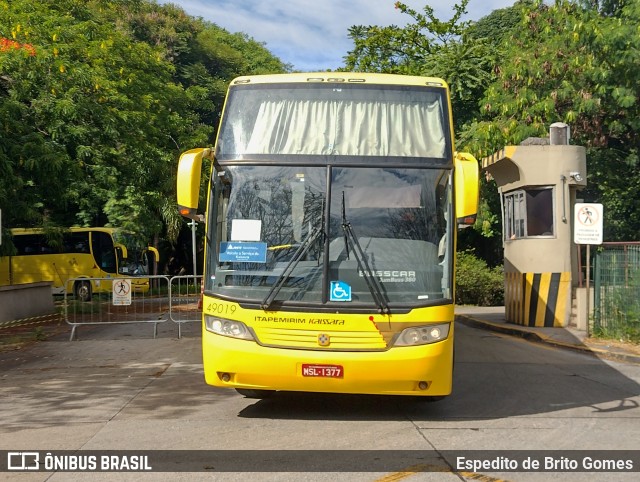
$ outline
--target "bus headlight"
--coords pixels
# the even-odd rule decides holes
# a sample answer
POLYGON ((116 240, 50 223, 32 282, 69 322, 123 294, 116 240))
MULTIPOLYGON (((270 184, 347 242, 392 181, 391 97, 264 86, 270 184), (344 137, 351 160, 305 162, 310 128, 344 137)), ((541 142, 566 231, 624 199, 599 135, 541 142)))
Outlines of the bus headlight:
POLYGON ((254 338, 247 326, 243 322, 223 319, 205 315, 205 327, 207 331, 221 335, 236 338, 250 340, 254 340, 254 338))
POLYGON ((450 323, 445 323, 441 324, 427 325, 422 326, 406 328, 399 334, 394 343, 394 346, 413 346, 433 343, 441 341, 447 338, 449 333, 450 327, 450 323))

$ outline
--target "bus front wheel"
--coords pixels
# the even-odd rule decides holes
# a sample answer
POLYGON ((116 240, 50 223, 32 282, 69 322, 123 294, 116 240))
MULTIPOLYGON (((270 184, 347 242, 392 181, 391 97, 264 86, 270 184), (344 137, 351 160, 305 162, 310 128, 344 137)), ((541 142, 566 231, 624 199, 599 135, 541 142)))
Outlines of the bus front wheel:
POLYGON ((90 301, 92 297, 92 293, 91 284, 89 281, 79 281, 75 283, 74 292, 76 297, 79 301, 86 302, 90 301))

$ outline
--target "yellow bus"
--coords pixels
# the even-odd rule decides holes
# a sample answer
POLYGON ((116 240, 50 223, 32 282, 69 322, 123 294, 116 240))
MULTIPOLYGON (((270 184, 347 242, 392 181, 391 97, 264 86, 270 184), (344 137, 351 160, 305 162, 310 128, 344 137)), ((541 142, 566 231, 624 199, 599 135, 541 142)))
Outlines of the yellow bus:
POLYGON ((10 230, 16 253, 10 256, 0 257, 0 285, 20 284, 47 281, 52 283, 53 294, 64 294, 65 290, 81 301, 89 301, 95 292, 110 292, 112 288, 111 281, 98 278, 134 277, 132 284, 133 291, 146 292, 149 288, 149 279, 139 276, 148 274, 147 250, 153 253, 157 262, 158 254, 156 248, 131 249, 128 236, 114 228, 98 227, 85 228, 73 227, 63 232, 61 236, 56 236, 41 229, 30 229, 18 228, 10 230), (81 278, 72 282, 68 281, 76 278, 81 278))
POLYGON ((454 271, 456 224, 474 222, 478 200, 478 162, 470 155, 455 152, 449 88, 442 79, 378 74, 330 72, 238 77, 230 83, 214 149, 196 149, 183 153, 179 162, 177 186, 178 207, 183 216, 207 221, 203 303, 203 364, 207 384, 233 388, 247 397, 262 398, 280 391, 413 395, 435 400, 451 393, 454 351, 454 271), (212 161, 205 216, 197 212, 203 158, 212 161))

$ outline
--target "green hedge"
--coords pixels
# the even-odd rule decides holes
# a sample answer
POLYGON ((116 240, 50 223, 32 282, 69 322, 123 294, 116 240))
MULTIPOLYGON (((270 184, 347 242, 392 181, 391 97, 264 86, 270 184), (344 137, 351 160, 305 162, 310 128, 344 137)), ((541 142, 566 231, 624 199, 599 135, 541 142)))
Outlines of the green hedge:
POLYGON ((504 275, 502 266, 491 268, 481 259, 475 256, 474 251, 463 251, 457 253, 456 279, 456 289, 455 300, 457 304, 483 306, 500 306, 504 304, 504 275))

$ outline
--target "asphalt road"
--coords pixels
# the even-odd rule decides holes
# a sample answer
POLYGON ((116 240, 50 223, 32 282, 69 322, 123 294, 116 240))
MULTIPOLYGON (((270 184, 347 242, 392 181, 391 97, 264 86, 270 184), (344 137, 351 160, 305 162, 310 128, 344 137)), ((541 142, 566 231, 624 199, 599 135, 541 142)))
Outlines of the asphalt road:
POLYGON ((283 393, 262 402, 243 398, 237 392, 205 386, 200 359, 198 324, 184 324, 181 340, 173 323, 160 325, 158 338, 153 339, 151 326, 130 325, 81 327, 78 341, 68 341, 68 333, 18 350, 0 353, 0 451, 93 451, 98 454, 110 451, 190 451, 194 452, 166 452, 166 460, 153 462, 176 467, 177 473, 77 473, 61 471, 0 472, 0 479, 37 481, 98 480, 286 480, 524 480, 548 480, 552 475, 563 480, 630 480, 632 473, 565 472, 553 473, 458 469, 454 457, 467 451, 494 450, 501 456, 518 456, 544 449, 560 459, 574 450, 640 450, 640 365, 603 361, 597 358, 459 324, 457 330, 454 394, 441 402, 425 403, 402 397, 379 397, 283 393), (229 450, 227 460, 208 464, 199 459, 203 452, 229 450), (285 454, 275 466, 255 449, 272 456, 285 454), (342 454, 359 457, 350 472, 342 454), (370 456, 378 465, 362 468, 360 462, 370 456), (224 462, 244 472, 221 472, 224 462), (301 450, 297 459, 288 458, 289 450, 301 450))

